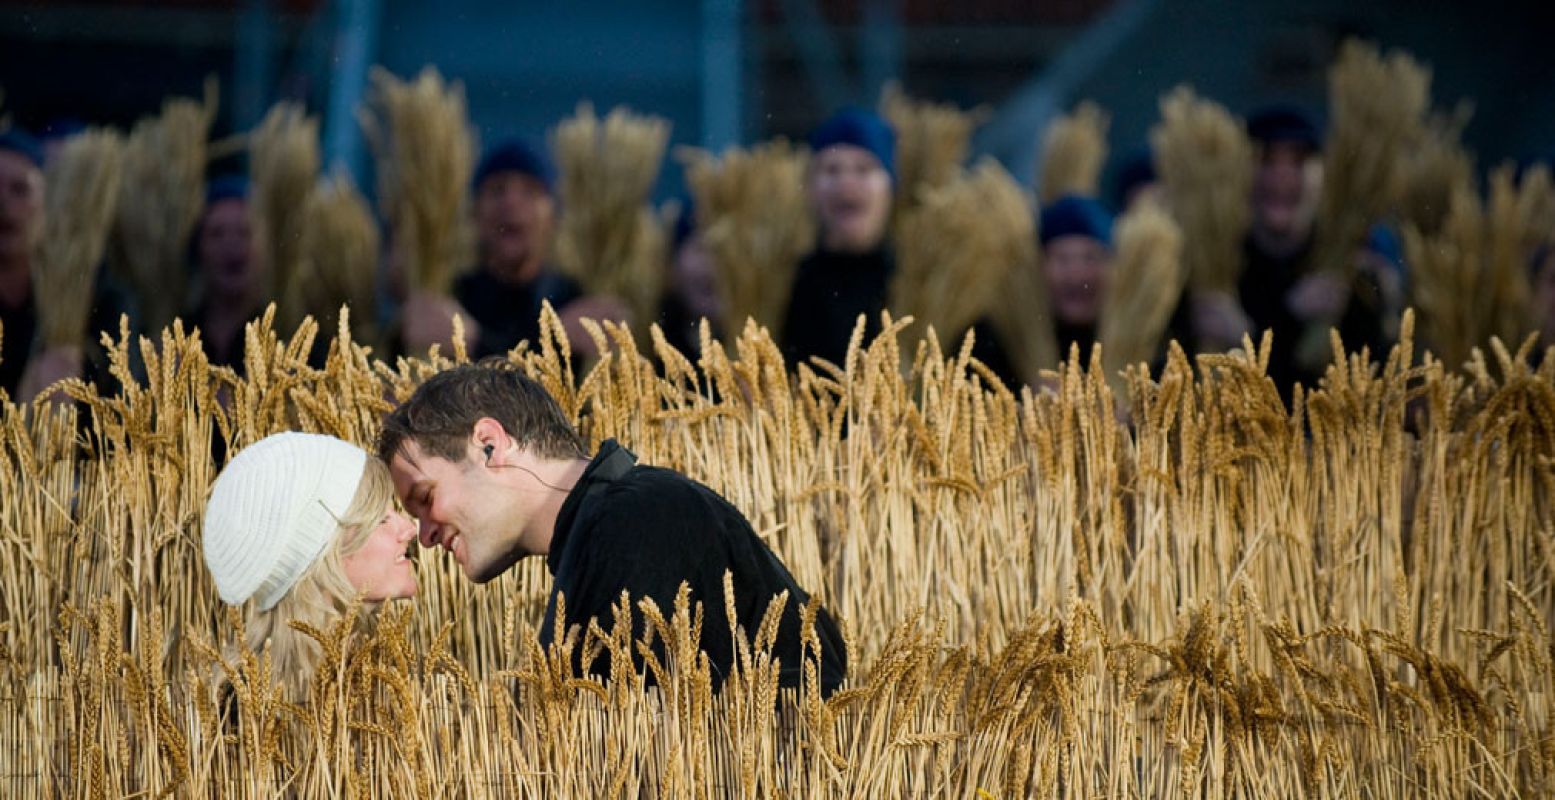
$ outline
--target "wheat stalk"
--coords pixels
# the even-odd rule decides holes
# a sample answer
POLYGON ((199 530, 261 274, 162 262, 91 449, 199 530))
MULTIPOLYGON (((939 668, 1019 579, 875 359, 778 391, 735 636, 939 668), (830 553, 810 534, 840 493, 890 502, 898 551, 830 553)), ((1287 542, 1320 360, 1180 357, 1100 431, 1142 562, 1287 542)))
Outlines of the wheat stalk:
POLYGON ((123 160, 123 175, 114 226, 110 260, 141 299, 145 328, 158 331, 170 324, 184 302, 188 270, 188 242, 204 205, 207 142, 217 106, 216 81, 209 79, 202 100, 179 98, 165 101, 159 115, 139 120, 128 135, 123 160))
POLYGON ((898 83, 892 82, 884 88, 880 102, 880 111, 894 130, 896 137, 896 194, 898 211, 903 211, 916 205, 924 192, 945 186, 959 177, 967 160, 972 132, 992 113, 984 106, 964 111, 949 104, 942 104, 910 98, 898 83))
POLYGON ((654 318, 662 290, 665 235, 647 202, 659 172, 671 128, 663 118, 635 114, 624 108, 614 108, 601 121, 588 103, 582 103, 572 117, 558 124, 549 137, 560 169, 559 193, 563 212, 557 233, 556 258, 559 267, 580 280, 588 292, 617 296, 626 302, 636 320, 654 318))
POLYGON ((1122 386, 1120 376, 1124 368, 1153 361, 1161 350, 1161 337, 1178 302, 1185 279, 1182 261, 1183 235, 1171 217, 1153 203, 1143 203, 1120 218, 1116 231, 1117 245, 1100 319, 1099 339, 1105 347, 1103 355, 1107 377, 1118 391, 1122 386))
POLYGON ((302 241, 309 195, 317 178, 321 162, 317 119, 307 116, 302 106, 284 101, 273 107, 249 136, 249 167, 252 189, 252 205, 268 246, 270 272, 268 296, 277 301, 283 313, 283 326, 291 328, 301 319, 297 299, 297 278, 303 256, 302 241))
POLYGON ((395 250, 403 260, 407 282, 411 287, 439 294, 448 294, 454 278, 470 261, 472 241, 468 217, 469 187, 474 167, 476 140, 468 121, 463 87, 459 82, 445 83, 435 68, 427 67, 411 82, 402 81, 381 68, 373 70, 368 105, 359 111, 359 120, 376 156, 378 206, 389 222, 395 250))
POLYGON ((1069 114, 1060 116, 1051 123, 1041 141, 1037 181, 1039 201, 1045 206, 1068 194, 1097 196, 1100 173, 1106 160, 1108 150, 1106 140, 1110 116, 1093 102, 1083 101, 1069 114))
POLYGON ((371 344, 377 342, 375 290, 380 248, 379 231, 368 204, 342 170, 311 187, 300 220, 298 268, 294 286, 299 315, 312 315, 326 331, 335 328, 336 313, 343 305, 353 310, 350 319, 353 338, 360 343, 371 344))
POLYGON ((1242 248, 1250 220, 1248 201, 1253 172, 1253 150, 1241 123, 1216 102, 1200 98, 1188 87, 1179 87, 1160 101, 1162 120, 1150 133, 1167 209, 1183 230, 1183 258, 1192 288, 1234 293, 1243 267, 1242 248))
POLYGON ((730 332, 741 330, 745 319, 753 319, 779 339, 799 259, 814 248, 815 222, 803 188, 809 155, 781 139, 744 150, 732 147, 720 156, 689 148, 676 153, 685 166, 686 180, 695 202, 697 233, 714 256, 730 332))
POLYGON ((116 202, 123 175, 124 145, 121 135, 109 130, 93 129, 70 137, 45 171, 44 225, 33 274, 39 312, 39 332, 47 346, 82 346, 91 333, 87 328, 92 306, 92 292, 113 223, 116 202))

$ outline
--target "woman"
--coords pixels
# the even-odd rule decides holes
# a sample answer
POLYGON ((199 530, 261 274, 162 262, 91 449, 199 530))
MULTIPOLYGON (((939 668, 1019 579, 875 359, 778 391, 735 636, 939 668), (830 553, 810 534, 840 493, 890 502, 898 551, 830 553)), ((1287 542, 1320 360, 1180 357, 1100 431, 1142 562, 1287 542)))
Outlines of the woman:
POLYGON ((317 434, 288 432, 271 435, 239 452, 216 479, 206 508, 203 535, 204 557, 223 602, 236 606, 248 605, 245 633, 247 646, 257 653, 268 645, 274 673, 290 687, 307 686, 321 654, 316 642, 287 624, 294 619, 324 630, 358 598, 370 604, 416 594, 415 563, 407 556, 418 531, 415 524, 395 509, 391 477, 383 463, 349 442, 317 434))

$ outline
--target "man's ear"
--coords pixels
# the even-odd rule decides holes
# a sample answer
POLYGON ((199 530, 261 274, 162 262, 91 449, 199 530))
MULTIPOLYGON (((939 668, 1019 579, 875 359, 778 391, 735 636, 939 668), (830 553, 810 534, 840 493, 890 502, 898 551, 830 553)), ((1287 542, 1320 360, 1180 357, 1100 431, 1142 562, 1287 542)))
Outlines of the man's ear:
POLYGON ((477 463, 490 464, 499 464, 503 462, 512 442, 511 438, 499 422, 489 417, 482 417, 473 425, 471 437, 472 456, 477 463))

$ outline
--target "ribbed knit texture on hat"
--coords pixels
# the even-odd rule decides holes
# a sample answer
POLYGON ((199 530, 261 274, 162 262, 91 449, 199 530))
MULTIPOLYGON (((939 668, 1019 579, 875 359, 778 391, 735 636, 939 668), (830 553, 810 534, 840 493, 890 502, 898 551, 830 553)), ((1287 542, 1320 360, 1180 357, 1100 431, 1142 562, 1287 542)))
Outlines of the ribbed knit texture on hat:
POLYGON ((288 432, 272 435, 242 450, 217 477, 206 509, 203 532, 203 556, 224 602, 236 606, 254 597, 260 610, 269 610, 286 594, 332 540, 363 476, 367 455, 361 448, 336 438, 315 434, 288 432))

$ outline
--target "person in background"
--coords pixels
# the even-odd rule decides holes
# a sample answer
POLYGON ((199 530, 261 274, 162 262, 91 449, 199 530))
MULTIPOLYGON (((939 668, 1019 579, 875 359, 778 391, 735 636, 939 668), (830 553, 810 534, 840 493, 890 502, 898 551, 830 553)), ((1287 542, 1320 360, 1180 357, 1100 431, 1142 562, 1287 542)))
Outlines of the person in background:
MULTIPOLYGON (((1059 359, 1067 358, 1071 347, 1078 345, 1082 359, 1088 359, 1091 347, 1097 336, 1113 254, 1112 234, 1113 217, 1097 199, 1079 195, 1065 195, 1041 210, 1037 235, 1041 249, 1040 266, 1047 289, 1050 308, 1035 312, 1047 314, 1052 321, 1059 359)), ((985 319, 977 324, 973 354, 1003 380, 1007 386, 1018 387, 1022 380, 992 324, 985 319)))
POLYGON ((384 463, 348 442, 320 434, 285 432, 273 434, 241 450, 223 469, 212 486, 203 521, 202 556, 223 603, 245 609, 244 641, 253 653, 269 652, 273 673, 296 701, 304 697, 322 654, 318 643, 289 624, 297 620, 325 632, 360 598, 367 613, 358 616, 357 634, 385 600, 414 597, 418 587, 412 553, 417 527, 394 507, 393 483, 384 463))
POLYGON ((212 365, 232 367, 242 376, 245 327, 263 314, 266 303, 264 243, 256 226, 249 194, 249 180, 239 175, 224 175, 213 178, 208 184, 204 206, 192 236, 191 244, 194 266, 194 293, 185 319, 200 329, 203 348, 212 365))
POLYGON ((455 281, 452 298, 411 290, 401 311, 401 337, 409 352, 422 353, 433 344, 452 341, 452 319, 456 313, 463 318, 467 347, 472 358, 505 354, 522 340, 538 341, 540 309, 547 300, 560 316, 574 352, 592 356, 595 345, 578 321, 585 319, 627 321, 626 305, 612 297, 586 295, 579 283, 559 272, 548 260, 559 212, 555 190, 556 170, 543 151, 518 140, 508 140, 484 154, 473 175, 473 211, 477 240, 478 265, 455 281))
POLYGON ((815 356, 841 366, 859 314, 866 315, 866 339, 879 331, 879 315, 886 305, 895 262, 888 240, 895 179, 895 135, 887 123, 873 112, 851 109, 838 112, 815 129, 808 138, 812 153, 806 188, 818 220, 819 240, 817 249, 800 262, 783 329, 783 351, 791 364, 815 356))
POLYGON ((12 128, 0 133, 0 349, 0 387, 15 400, 29 400, 59 380, 78 377, 103 384, 111 383, 106 351, 101 347, 98 334, 105 330, 118 337, 121 316, 128 316, 132 332, 138 332, 138 309, 131 294, 101 268, 92 287, 81 287, 94 295, 86 329, 80 344, 46 347, 38 336, 39 310, 33 284, 34 257, 44 228, 44 150, 37 141, 22 129, 12 128))
POLYGON ((695 227, 695 211, 690 198, 684 200, 673 229, 666 287, 658 321, 669 344, 694 361, 700 356, 700 321, 706 319, 715 338, 723 335, 724 307, 719 291, 718 276, 713 258, 695 227))
POLYGON ((1304 112, 1292 106, 1278 105, 1262 108, 1247 117, 1247 131, 1256 148, 1256 163, 1250 200, 1252 208, 1250 229, 1244 247, 1244 269, 1235 295, 1216 292, 1194 292, 1189 300, 1192 337, 1199 352, 1222 351, 1239 346, 1244 334, 1257 338, 1266 329, 1274 331, 1274 349, 1267 371, 1287 399, 1297 381, 1312 387, 1321 375, 1322 367, 1302 363, 1298 357, 1301 343, 1311 327, 1337 325, 1349 349, 1370 346, 1374 355, 1387 351, 1380 332, 1380 309, 1371 307, 1365 299, 1381 297, 1380 289, 1370 288, 1361 293, 1363 302, 1356 302, 1355 285, 1310 263, 1322 186, 1322 138, 1316 123, 1304 112))

